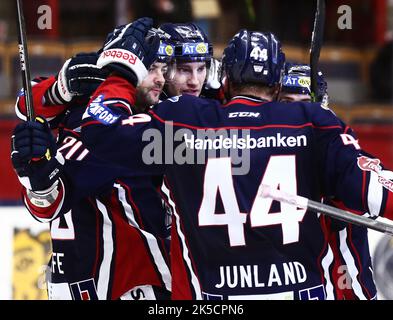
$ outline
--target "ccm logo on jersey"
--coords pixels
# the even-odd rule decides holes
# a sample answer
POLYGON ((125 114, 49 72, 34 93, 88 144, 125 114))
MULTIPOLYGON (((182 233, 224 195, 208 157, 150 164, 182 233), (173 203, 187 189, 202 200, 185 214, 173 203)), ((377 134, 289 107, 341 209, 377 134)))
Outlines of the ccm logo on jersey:
POLYGON ((103 101, 104 99, 104 95, 100 95, 92 101, 89 106, 87 110, 87 116, 85 112, 85 114, 83 118, 90 116, 96 120, 106 125, 110 125, 117 121, 119 117, 119 116, 114 114, 109 108, 105 106, 103 101))
POLYGON ((232 112, 228 114, 228 118, 236 118, 251 117, 258 118, 260 117, 260 113, 256 112, 232 112))

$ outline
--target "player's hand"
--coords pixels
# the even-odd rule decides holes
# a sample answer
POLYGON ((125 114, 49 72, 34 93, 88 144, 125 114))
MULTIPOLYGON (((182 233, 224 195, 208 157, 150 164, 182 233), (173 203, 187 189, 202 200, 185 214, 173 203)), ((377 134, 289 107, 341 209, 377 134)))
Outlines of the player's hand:
POLYGON ((51 91, 51 95, 55 97, 54 101, 58 100, 64 104, 69 102, 73 99, 71 98, 84 96, 89 97, 106 78, 109 74, 108 70, 102 68, 97 66, 98 53, 94 52, 89 53, 80 53, 67 60, 64 64, 58 75, 54 90, 51 91))
POLYGON ((64 159, 59 152, 58 154, 55 140, 52 134, 47 121, 43 118, 37 117, 35 121, 28 121, 18 124, 15 128, 12 136, 11 151, 11 159, 14 168, 22 185, 31 190, 36 191, 46 190, 56 182, 57 178, 61 172, 64 159))
POLYGON ((147 76, 150 65, 155 61, 160 40, 158 34, 152 30, 153 20, 147 17, 138 19, 134 22, 117 28, 111 33, 107 37, 96 65, 103 67, 104 65, 110 70, 119 73, 129 81, 136 86, 147 76))

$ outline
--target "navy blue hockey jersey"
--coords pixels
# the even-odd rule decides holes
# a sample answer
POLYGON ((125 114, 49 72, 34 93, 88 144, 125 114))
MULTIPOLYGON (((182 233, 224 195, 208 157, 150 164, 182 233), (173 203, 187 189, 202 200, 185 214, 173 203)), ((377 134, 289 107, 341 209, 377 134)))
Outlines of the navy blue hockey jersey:
MULTIPOLYGON (((166 299, 170 298, 171 280, 167 239, 168 233, 165 217, 167 212, 164 200, 159 194, 161 181, 130 175, 128 170, 107 163, 94 156, 83 144, 80 138, 80 120, 85 107, 72 106, 68 111, 64 107, 45 106, 40 98, 54 80, 49 79, 39 82, 33 89, 34 99, 42 102, 35 105, 37 113, 49 117, 53 126, 60 118, 58 142, 58 149, 66 160, 60 180, 60 194, 56 202, 47 208, 40 208, 33 205, 25 194, 24 199, 26 206, 34 218, 42 222, 49 222, 53 253, 49 266, 48 293, 50 299, 141 299, 166 299)), ((17 105, 22 115, 24 113, 23 98, 17 105)))
POLYGON ((338 118, 329 110, 324 109, 318 104, 268 102, 249 97, 236 97, 224 106, 215 101, 186 96, 174 97, 158 105, 146 115, 128 116, 118 106, 118 100, 133 104, 135 89, 120 77, 110 77, 96 92, 83 117, 82 139, 93 153, 99 157, 129 168, 132 172, 142 174, 165 174, 170 196, 167 201, 174 209, 172 230, 171 257, 173 299, 336 299, 332 283, 333 253, 326 233, 318 215, 293 206, 261 197, 260 187, 263 183, 319 202, 322 198, 339 198, 345 207, 371 217, 392 217, 392 172, 385 170, 379 160, 363 154, 358 141, 346 132, 338 118))

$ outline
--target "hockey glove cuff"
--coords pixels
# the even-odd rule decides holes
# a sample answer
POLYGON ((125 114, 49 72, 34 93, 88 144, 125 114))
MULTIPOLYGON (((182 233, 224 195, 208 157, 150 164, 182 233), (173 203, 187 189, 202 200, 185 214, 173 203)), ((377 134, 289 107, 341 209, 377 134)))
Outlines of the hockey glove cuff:
POLYGON ((57 80, 47 93, 47 98, 51 104, 64 104, 70 102, 74 97, 79 96, 77 97, 84 96, 89 97, 108 76, 108 70, 103 69, 97 65, 98 54, 95 52, 90 53, 80 53, 67 60, 64 64, 57 77, 57 80))

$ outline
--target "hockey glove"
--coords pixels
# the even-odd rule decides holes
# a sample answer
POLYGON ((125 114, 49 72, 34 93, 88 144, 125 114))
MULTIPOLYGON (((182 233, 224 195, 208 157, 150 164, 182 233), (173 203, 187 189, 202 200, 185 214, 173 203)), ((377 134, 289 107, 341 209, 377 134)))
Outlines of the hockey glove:
POLYGON ((14 130, 12 137, 11 152, 11 159, 14 168, 22 185, 30 190, 37 191, 45 190, 51 187, 56 181, 62 169, 64 163, 64 159, 60 153, 57 153, 57 148, 55 140, 52 134, 47 121, 41 117, 37 117, 35 121, 28 121, 18 124, 14 130))
POLYGON ((109 74, 108 70, 103 69, 97 66, 96 63, 99 55, 95 52, 90 53, 80 53, 67 60, 64 64, 57 77, 57 81, 48 92, 48 96, 52 104, 64 104, 70 102, 75 97, 89 97, 106 78, 109 74))
POLYGON ((96 65, 101 67, 106 66, 110 71, 114 71, 120 74, 134 85, 136 86, 147 76, 149 67, 155 60, 160 41, 157 33, 151 31, 153 20, 147 17, 138 19, 134 22, 117 28, 111 33, 107 37, 96 65))

